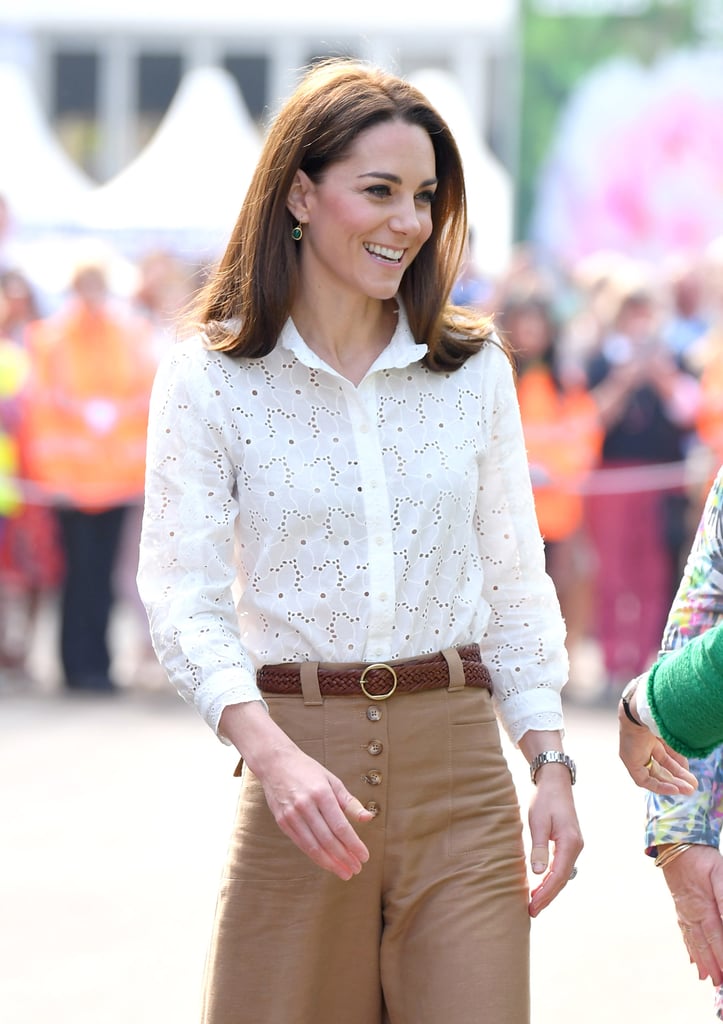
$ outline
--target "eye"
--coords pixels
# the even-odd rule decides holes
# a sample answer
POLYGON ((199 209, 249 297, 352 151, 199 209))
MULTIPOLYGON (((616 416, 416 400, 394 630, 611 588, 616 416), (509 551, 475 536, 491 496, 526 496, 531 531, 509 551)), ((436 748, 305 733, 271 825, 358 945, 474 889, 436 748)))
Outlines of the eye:
POLYGON ((385 198, 391 195, 391 190, 389 185, 380 183, 380 184, 371 185, 364 191, 368 194, 378 198, 385 198))
POLYGON ((425 205, 431 205, 434 201, 436 197, 436 192, 433 190, 426 190, 419 193, 415 196, 415 200, 419 203, 425 205))

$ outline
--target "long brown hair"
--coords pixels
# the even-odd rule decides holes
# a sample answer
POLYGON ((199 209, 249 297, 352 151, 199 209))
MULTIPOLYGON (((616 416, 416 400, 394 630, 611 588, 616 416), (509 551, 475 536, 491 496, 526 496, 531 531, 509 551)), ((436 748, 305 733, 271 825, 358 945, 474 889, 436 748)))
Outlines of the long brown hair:
POLYGON ((427 365, 434 370, 456 370, 492 333, 489 319, 448 305, 449 295, 458 273, 467 232, 466 196, 461 157, 448 125, 418 90, 400 78, 357 61, 335 59, 318 64, 308 72, 272 123, 225 253, 197 299, 191 315, 203 328, 209 347, 234 355, 259 358, 271 352, 290 310, 298 283, 298 256, 291 232, 294 223, 286 204, 296 171, 302 169, 312 181, 319 182, 328 167, 344 158, 359 134, 378 124, 396 120, 421 127, 428 133, 434 149, 438 186, 432 210, 433 232, 401 280, 400 293, 415 340, 428 344, 427 365))

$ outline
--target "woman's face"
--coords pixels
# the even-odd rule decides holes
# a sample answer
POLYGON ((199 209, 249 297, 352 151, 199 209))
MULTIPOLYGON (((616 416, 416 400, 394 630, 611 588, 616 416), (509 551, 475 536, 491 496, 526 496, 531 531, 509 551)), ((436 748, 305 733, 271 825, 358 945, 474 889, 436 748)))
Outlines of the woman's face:
POLYGON ((359 135, 345 158, 327 168, 321 180, 315 184, 301 171, 290 195, 289 209, 302 222, 301 261, 301 285, 312 296, 319 290, 341 290, 353 296, 387 299, 396 295, 403 275, 429 237, 433 228, 431 207, 436 187, 434 149, 425 129, 399 121, 391 121, 375 126, 359 135))

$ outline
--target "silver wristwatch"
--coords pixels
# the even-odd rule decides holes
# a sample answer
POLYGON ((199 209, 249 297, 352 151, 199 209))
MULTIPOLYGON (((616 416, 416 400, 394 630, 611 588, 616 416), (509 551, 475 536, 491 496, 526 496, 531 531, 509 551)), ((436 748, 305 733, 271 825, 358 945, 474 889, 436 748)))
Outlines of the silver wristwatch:
POLYGON ((542 751, 530 763, 530 771, 531 781, 536 785, 536 776, 539 769, 544 765, 550 763, 560 763, 566 766, 570 772, 571 782, 574 785, 576 781, 576 767, 575 763, 571 757, 564 753, 556 750, 542 751))

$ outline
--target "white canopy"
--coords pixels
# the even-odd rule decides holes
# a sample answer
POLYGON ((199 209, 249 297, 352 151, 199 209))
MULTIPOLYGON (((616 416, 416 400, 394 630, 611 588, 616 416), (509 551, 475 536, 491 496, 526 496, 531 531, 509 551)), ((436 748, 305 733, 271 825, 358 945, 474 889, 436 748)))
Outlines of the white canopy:
POLYGON ((481 138, 470 111, 462 87, 454 76, 442 70, 429 68, 408 76, 409 80, 425 95, 447 122, 455 138, 462 157, 467 191, 469 224, 472 231, 474 260, 479 269, 494 278, 508 266, 512 247, 514 198, 512 185, 509 175, 481 138))
POLYGON ((77 226, 91 232, 112 235, 125 247, 130 239, 146 246, 150 242, 180 240, 193 248, 216 249, 226 242, 238 214, 262 145, 259 133, 248 112, 236 82, 229 73, 218 67, 205 67, 186 73, 161 124, 143 151, 111 181, 95 190, 82 205, 77 226))
POLYGON ((0 193, 6 198, 12 219, 20 236, 30 232, 60 230, 68 225, 78 204, 92 190, 93 182, 77 166, 65 152, 48 124, 26 74, 18 66, 0 63, 0 133, 3 141, 0 159, 0 193))

